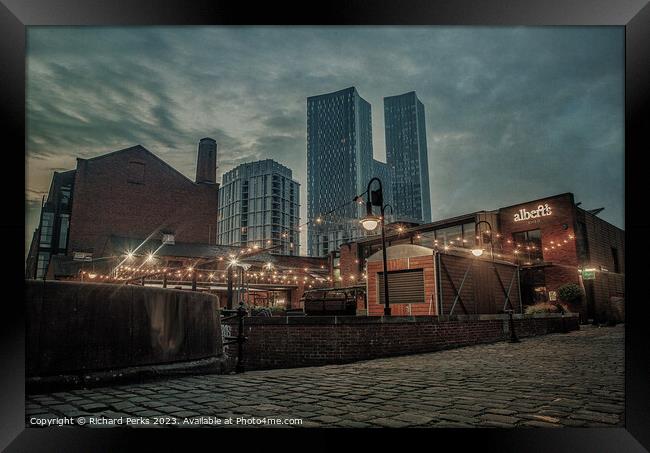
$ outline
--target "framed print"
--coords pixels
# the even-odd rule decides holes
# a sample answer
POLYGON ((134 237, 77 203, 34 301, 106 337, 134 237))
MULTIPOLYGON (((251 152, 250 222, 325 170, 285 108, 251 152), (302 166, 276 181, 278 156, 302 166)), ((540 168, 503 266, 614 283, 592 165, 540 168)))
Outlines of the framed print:
POLYGON ((407 439, 500 451, 646 451, 649 447, 647 337, 640 283, 648 266, 642 251, 647 234, 643 157, 648 135, 647 81, 650 8, 645 1, 608 2, 340 2, 293 9, 290 5, 168 1, 121 4, 3 0, 0 6, 3 64, 0 70, 7 175, 3 178, 9 206, 3 225, 12 264, 7 266, 3 327, 3 405, 0 446, 8 451, 111 451, 190 441, 223 439, 310 448, 322 440, 331 446, 359 439, 373 446, 407 439), (233 428, 268 429, 248 437, 233 428), (23 249, 12 236, 25 234, 23 249))

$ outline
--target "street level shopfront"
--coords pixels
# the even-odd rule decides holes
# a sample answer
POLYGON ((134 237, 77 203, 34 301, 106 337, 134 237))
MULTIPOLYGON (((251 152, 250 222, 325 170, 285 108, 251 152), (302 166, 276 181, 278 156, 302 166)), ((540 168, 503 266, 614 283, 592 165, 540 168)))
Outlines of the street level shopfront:
MULTIPOLYGON (((481 211, 418 226, 395 224, 387 225, 387 247, 403 244, 413 244, 431 249, 433 253, 464 255, 469 259, 477 249, 482 251, 481 259, 518 265, 518 283, 522 308, 535 303, 559 301, 558 288, 567 283, 575 283, 584 290, 585 296, 569 308, 580 314, 582 319, 613 319, 623 322, 623 310, 625 262, 624 231, 596 216, 603 209, 585 210, 575 203, 573 194, 565 193, 496 209, 492 211, 481 211)), ((369 258, 381 249, 381 239, 377 236, 357 242, 345 244, 330 257, 331 279, 345 285, 361 281, 368 281, 368 314, 373 311, 371 307, 381 305, 373 286, 381 276, 369 258)), ((424 275, 424 286, 435 284, 424 275)), ((423 306, 432 301, 423 299, 423 306)))

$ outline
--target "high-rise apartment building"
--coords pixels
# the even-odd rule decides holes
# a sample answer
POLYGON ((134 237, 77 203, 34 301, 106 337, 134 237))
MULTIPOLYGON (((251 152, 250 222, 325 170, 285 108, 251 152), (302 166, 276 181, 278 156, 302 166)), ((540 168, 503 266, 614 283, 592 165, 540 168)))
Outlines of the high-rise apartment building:
POLYGON ((308 255, 313 256, 322 256, 338 248, 340 244, 354 239, 363 234, 359 224, 362 207, 354 203, 348 203, 358 194, 364 192, 373 172, 373 158, 371 112, 371 105, 362 98, 354 87, 334 92, 307 98, 307 167, 308 189, 308 218, 310 222, 308 233, 308 255), (324 215, 334 210, 331 214, 324 215))
POLYGON ((292 170, 270 159, 242 164, 223 175, 222 182, 219 192, 219 202, 218 243, 222 245, 231 245, 266 248, 275 247, 271 252, 286 255, 299 255, 299 194, 300 184, 292 178, 292 170))
POLYGON ((420 223, 426 223, 431 221, 431 212, 428 167, 428 158, 424 107, 414 91, 400 95, 385 97, 384 103, 386 152, 387 163, 390 168, 393 179, 393 198, 396 202, 394 208, 395 219, 420 223))

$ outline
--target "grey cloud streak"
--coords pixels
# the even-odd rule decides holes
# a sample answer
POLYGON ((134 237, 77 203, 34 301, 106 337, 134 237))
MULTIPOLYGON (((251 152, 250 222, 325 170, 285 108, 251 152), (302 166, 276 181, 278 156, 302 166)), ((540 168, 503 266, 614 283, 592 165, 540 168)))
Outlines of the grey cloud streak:
MULTIPOLYGON (((426 112, 433 219, 439 219, 479 209, 488 209, 571 190, 586 208, 606 206, 601 217, 623 228, 623 169, 624 35, 621 27, 496 27, 193 27, 63 28, 29 27, 28 32, 27 65, 27 199, 34 200, 49 188, 49 169, 64 168, 77 157, 89 157, 140 143, 193 179, 198 139, 210 135, 219 143, 219 173, 240 163, 270 157, 290 167, 301 184, 301 218, 306 218, 306 97, 353 86, 372 104, 375 157, 384 160, 383 97, 415 90, 424 104, 426 112)), ((26 235, 29 239, 35 225, 28 221, 26 235)))

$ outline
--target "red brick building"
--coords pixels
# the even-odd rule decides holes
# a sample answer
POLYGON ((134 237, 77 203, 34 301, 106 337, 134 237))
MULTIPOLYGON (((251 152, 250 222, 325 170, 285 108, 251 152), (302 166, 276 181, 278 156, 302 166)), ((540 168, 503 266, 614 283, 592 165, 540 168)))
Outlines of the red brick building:
POLYGON ((43 205, 40 224, 34 235, 34 239, 27 262, 27 278, 41 278, 48 274, 49 263, 52 256, 61 255, 95 260, 107 258, 110 236, 142 239, 147 238, 161 239, 164 234, 178 242, 214 244, 216 240, 218 197, 219 186, 216 182, 216 143, 211 139, 202 139, 197 164, 197 181, 192 181, 145 148, 139 145, 89 159, 77 159, 77 169, 62 173, 55 173, 47 200, 43 205))
POLYGON ((229 262, 236 259, 232 281, 238 300, 242 299, 249 304, 289 308, 299 308, 302 294, 306 289, 326 285, 328 271, 327 258, 273 255, 269 251, 217 245, 218 185, 216 181, 216 142, 208 137, 199 142, 195 182, 190 180, 145 148, 139 145, 89 159, 77 159, 77 169, 54 174, 50 190, 42 208, 41 221, 35 232, 27 261, 26 277, 134 284, 206 291, 218 294, 225 305, 227 291, 229 262))
MULTIPOLYGON (((596 216, 603 209, 585 210, 576 205, 573 194, 567 193, 488 211, 482 211, 413 227, 387 225, 387 247, 402 244, 411 244, 424 246, 436 252, 472 256, 471 250, 481 249, 485 254, 480 258, 513 263, 519 266, 519 290, 523 307, 537 302, 558 300, 557 288, 568 283, 575 283, 583 289, 585 297, 571 308, 581 314, 583 319, 610 319, 623 320, 625 232, 596 216)), ((377 236, 355 243, 341 245, 340 251, 330 257, 332 280, 343 286, 356 282, 366 282, 369 308, 378 303, 374 288, 377 271, 369 258, 381 249, 381 239, 377 236)), ((432 287, 431 278, 423 275, 425 287, 432 287)), ((409 266, 399 266, 401 271, 409 266)))

